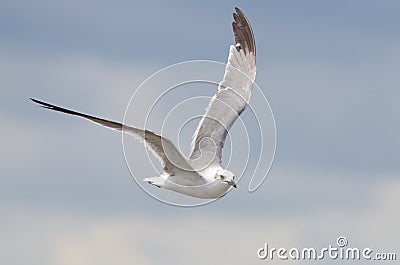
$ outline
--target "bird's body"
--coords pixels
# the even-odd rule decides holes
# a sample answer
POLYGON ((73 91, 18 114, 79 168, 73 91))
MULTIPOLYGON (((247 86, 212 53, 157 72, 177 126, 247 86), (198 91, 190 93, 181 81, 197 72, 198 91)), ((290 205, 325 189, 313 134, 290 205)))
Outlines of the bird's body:
POLYGON ((234 177, 232 172, 225 170, 221 167, 209 167, 199 173, 199 177, 191 181, 188 181, 188 178, 190 178, 190 174, 174 175, 162 174, 161 176, 146 178, 143 181, 147 182, 156 186, 190 196, 205 199, 210 199, 222 197, 229 189, 232 186, 237 187, 233 180, 234 177), (215 178, 218 174, 226 175, 227 181, 232 183, 222 182, 215 178))
POLYGON ((223 79, 220 83, 217 94, 212 99, 205 114, 201 120, 193 138, 192 149, 188 160, 180 153, 171 141, 155 133, 116 122, 73 111, 31 98, 31 100, 45 108, 84 118, 101 125, 133 136, 146 144, 146 145, 160 161, 163 166, 163 173, 159 176, 146 178, 143 180, 155 186, 190 196, 205 199, 221 198, 232 187, 236 187, 234 180, 234 174, 221 166, 222 150, 227 133, 235 121, 248 104, 256 72, 256 56, 254 36, 248 20, 240 9, 236 8, 236 12, 233 16, 235 20, 232 24, 236 42, 236 46, 230 46, 228 61, 223 79))

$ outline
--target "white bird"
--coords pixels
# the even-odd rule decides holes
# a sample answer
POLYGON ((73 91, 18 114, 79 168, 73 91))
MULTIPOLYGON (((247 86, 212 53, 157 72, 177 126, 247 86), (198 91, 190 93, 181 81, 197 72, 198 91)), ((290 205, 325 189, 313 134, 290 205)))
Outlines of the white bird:
POLYGON ((162 175, 155 177, 148 177, 143 180, 155 186, 190 196, 205 199, 212 199, 222 197, 232 186, 236 188, 235 177, 232 172, 223 168, 221 164, 222 151, 227 133, 235 121, 246 107, 248 103, 256 73, 256 49, 254 37, 250 24, 245 15, 238 7, 233 14, 234 21, 232 24, 236 45, 230 45, 229 55, 223 79, 219 84, 218 91, 211 100, 208 108, 202 118, 193 137, 191 153, 188 160, 181 154, 171 141, 153 132, 129 126, 116 122, 92 116, 56 106, 36 99, 29 98, 33 101, 48 109, 80 117, 109 128, 129 134, 145 143, 146 147, 159 159, 163 166, 162 175))

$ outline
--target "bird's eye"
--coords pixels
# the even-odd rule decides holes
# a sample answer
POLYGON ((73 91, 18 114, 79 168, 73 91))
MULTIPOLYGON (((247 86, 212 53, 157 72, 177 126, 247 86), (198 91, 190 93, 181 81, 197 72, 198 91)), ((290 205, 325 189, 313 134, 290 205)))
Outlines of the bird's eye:
POLYGON ((223 180, 225 177, 222 175, 220 175, 221 180, 223 180))

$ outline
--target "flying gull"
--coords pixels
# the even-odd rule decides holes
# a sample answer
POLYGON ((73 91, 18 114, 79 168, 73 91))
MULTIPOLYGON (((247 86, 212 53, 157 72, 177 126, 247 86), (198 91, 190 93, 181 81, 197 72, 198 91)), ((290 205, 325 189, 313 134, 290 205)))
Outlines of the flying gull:
POLYGON ((53 105, 36 99, 29 98, 34 102, 47 109, 81 117, 98 124, 130 135, 142 141, 146 146, 159 160, 163 167, 161 176, 149 177, 142 180, 155 186, 190 196, 205 199, 212 199, 222 197, 232 187, 236 188, 235 177, 231 171, 224 169, 221 165, 222 151, 228 131, 238 117, 246 107, 248 103, 256 73, 256 49, 254 37, 249 21, 238 7, 233 14, 234 21, 232 24, 236 45, 231 45, 223 79, 219 84, 218 91, 213 97, 194 134, 189 159, 185 158, 178 150, 171 141, 162 136, 148 130, 137 128, 116 122, 88 115, 53 105))

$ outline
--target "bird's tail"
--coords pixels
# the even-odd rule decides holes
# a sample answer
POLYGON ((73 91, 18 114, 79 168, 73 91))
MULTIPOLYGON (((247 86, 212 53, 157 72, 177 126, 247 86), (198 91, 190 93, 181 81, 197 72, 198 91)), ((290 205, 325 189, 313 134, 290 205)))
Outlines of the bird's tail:
POLYGON ((159 188, 161 188, 163 185, 164 187, 165 179, 159 176, 155 176, 157 177, 148 177, 142 180, 145 182, 149 182, 148 183, 153 185, 159 188))

